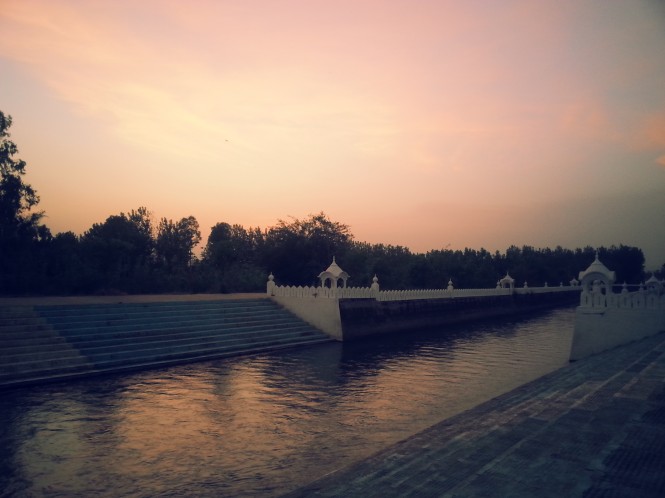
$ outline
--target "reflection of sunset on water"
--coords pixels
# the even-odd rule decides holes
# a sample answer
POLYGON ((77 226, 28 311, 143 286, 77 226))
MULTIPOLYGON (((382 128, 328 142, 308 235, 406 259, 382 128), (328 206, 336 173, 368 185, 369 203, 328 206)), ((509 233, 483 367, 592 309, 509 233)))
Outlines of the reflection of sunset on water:
POLYGON ((353 343, 333 343, 294 350, 180 366, 133 374, 103 377, 60 385, 36 387, 6 395, 0 415, 4 434, 0 440, 8 449, 0 459, 0 467, 10 469, 11 485, 21 489, 54 489, 71 496, 152 496, 167 493, 193 495, 275 496, 375 452, 455 414, 566 364, 570 348, 573 310, 562 310, 501 325, 476 325, 450 330, 447 334, 416 332, 384 340, 353 343))

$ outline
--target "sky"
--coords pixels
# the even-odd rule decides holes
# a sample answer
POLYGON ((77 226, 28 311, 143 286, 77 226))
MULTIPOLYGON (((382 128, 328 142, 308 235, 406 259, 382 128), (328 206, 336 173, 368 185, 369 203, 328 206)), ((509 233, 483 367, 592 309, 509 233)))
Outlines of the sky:
POLYGON ((469 1, 425 0, 141 0, 0 0, 0 110, 13 116, 12 137, 28 167, 25 179, 38 191, 50 230, 81 233, 110 216, 146 205, 157 220, 196 216, 205 240, 216 222, 265 227, 323 211, 333 220, 349 225, 356 240, 405 246, 416 252, 469 248, 505 251, 508 246, 576 247, 626 244, 643 248, 648 269, 665 265, 665 2, 633 0, 469 1))

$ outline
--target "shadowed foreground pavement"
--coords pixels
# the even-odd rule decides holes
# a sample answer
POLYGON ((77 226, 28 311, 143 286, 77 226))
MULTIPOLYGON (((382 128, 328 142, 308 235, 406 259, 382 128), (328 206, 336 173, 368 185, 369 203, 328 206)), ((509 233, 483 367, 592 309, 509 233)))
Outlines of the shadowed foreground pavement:
POLYGON ((480 497, 491 496, 514 497, 665 497, 665 333, 655 336, 573 363, 555 372, 438 424, 363 461, 329 475, 287 495, 293 497, 318 496, 350 497, 425 496, 480 497))

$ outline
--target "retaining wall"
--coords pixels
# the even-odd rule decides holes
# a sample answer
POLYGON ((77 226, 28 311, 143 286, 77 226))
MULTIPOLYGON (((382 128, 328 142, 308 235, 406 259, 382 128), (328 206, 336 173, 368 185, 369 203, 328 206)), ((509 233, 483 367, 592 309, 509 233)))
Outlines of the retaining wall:
POLYGON ((276 302, 336 340, 347 341, 367 337, 408 331, 414 329, 435 327, 479 320, 513 315, 534 310, 573 305, 579 301, 579 292, 570 291, 563 292, 553 287, 551 292, 517 292, 511 293, 506 289, 500 289, 500 292, 487 292, 483 295, 474 295, 470 292, 463 296, 453 297, 449 295, 443 298, 428 298, 414 299, 410 294, 408 299, 378 299, 374 297, 324 297, 311 295, 278 295, 270 297, 276 302))

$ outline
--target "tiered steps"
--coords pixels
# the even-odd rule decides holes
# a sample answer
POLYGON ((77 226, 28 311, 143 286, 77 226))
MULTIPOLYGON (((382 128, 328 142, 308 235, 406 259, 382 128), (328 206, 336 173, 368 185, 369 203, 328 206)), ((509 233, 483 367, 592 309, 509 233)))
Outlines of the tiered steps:
POLYGON ((99 373, 139 369, 313 344, 330 341, 329 337, 301 320, 268 299, 235 300, 68 305, 0 308, 0 387, 4 387, 56 380, 99 373))
POLYGON ((0 386, 7 381, 11 384, 21 379, 39 377, 44 373, 56 372, 60 375, 74 374, 87 371, 91 369, 89 361, 61 336, 42 318, 30 307, 14 307, 12 308, 0 308, 0 386))

